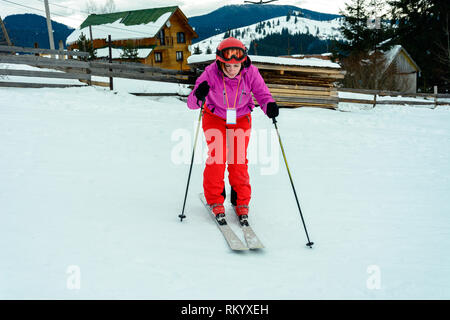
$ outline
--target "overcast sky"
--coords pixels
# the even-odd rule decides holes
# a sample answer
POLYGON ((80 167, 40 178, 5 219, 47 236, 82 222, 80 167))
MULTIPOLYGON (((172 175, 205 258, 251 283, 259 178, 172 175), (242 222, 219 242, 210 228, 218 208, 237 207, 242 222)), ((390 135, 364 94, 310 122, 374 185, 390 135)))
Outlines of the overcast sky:
MULTIPOLYGON (((118 11, 131 10, 178 5, 187 17, 202 15, 228 4, 244 4, 244 0, 145 0, 113 0, 118 11)), ((88 0, 49 0, 52 19, 70 26, 76 28, 82 23, 87 16, 85 12, 88 0)), ((33 13, 43 15, 45 14, 44 0, 0 0, 0 15, 3 19, 7 16, 13 14, 33 13)), ((271 4, 288 5, 292 5, 307 9, 325 13, 334 13, 338 14, 340 9, 344 7, 345 0, 279 0, 271 4)), ((103 6, 107 0, 95 0, 94 2, 99 6, 103 6)), ((244 16, 239 18, 245 19, 244 16)))

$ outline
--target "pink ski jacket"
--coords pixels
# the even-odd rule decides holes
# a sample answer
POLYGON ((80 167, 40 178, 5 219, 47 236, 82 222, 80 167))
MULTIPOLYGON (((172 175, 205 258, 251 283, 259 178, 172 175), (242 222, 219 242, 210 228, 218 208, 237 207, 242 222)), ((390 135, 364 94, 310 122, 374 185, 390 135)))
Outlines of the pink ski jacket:
POLYGON ((196 109, 200 108, 202 102, 195 97, 194 93, 201 82, 207 81, 210 87, 209 93, 206 98, 206 106, 216 115, 226 120, 227 100, 228 96, 228 106, 232 109, 236 98, 236 110, 237 118, 244 116, 251 112, 255 106, 252 97, 252 93, 265 114, 267 110, 267 103, 271 102, 275 102, 257 67, 253 66, 248 57, 248 62, 245 63, 239 75, 232 79, 228 78, 218 66, 216 62, 211 63, 204 71, 197 80, 194 88, 188 98, 187 104, 189 109, 196 109), (225 81, 226 90, 223 86, 225 81))

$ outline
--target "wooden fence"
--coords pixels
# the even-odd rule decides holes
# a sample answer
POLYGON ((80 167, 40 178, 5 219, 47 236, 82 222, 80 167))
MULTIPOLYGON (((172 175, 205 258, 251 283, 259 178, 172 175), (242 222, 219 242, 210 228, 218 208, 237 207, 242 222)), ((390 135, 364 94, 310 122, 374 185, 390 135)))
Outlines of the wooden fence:
POLYGON ((370 104, 373 108, 377 105, 424 105, 432 107, 430 108, 435 108, 439 105, 450 105, 450 94, 426 93, 405 93, 393 91, 359 89, 347 88, 339 88, 338 92, 356 93, 359 94, 370 95, 373 97, 349 98, 345 98, 339 97, 339 102, 363 104, 370 104), (384 98, 380 101, 380 97, 402 97, 400 98, 388 100, 384 98), (413 101, 409 99, 402 100, 401 98, 420 98, 424 100, 413 101), (439 101, 439 99, 445 99, 448 101, 439 101))
MULTIPOLYGON (((113 89, 112 82, 113 77, 141 80, 145 80, 177 83, 193 85, 198 75, 193 72, 163 69, 152 67, 138 63, 122 62, 110 62, 102 60, 86 61, 81 60, 89 56, 87 52, 16 47, 12 46, 0 46, 0 52, 6 52, 11 54, 0 55, 0 63, 21 64, 43 68, 53 69, 61 72, 21 70, 0 68, 0 75, 10 76, 36 77, 62 79, 72 79, 79 80, 81 84, 61 84, 13 82, 0 79, 0 87, 40 88, 47 87, 58 88, 99 84, 108 86, 103 82, 96 83, 91 76, 110 77, 109 87, 113 89), (55 58, 42 57, 42 54, 55 56, 55 58), (82 59, 67 59, 67 57, 77 57, 82 59), (30 53, 26 55, 18 55, 14 53, 30 53)), ((450 94, 424 93, 409 94, 397 92, 341 88, 323 87, 295 85, 295 90, 303 90, 308 93, 308 97, 300 97, 292 91, 293 86, 285 84, 275 84, 269 83, 268 85, 273 94, 283 96, 283 106, 293 99, 302 106, 310 105, 330 108, 338 102, 368 104, 373 106, 385 104, 398 105, 429 105, 432 109, 440 105, 449 105, 450 94), (356 93, 373 96, 373 98, 366 97, 360 98, 350 98, 338 97, 338 92, 345 92, 356 93), (388 97, 423 98, 419 101, 403 100, 399 98, 389 100, 381 97, 388 97), (438 99, 448 100, 443 101, 438 99)), ((140 96, 155 96, 180 95, 172 93, 131 93, 140 96)))
MULTIPOLYGON (((23 64, 40 68, 54 69, 62 72, 36 71, 8 69, 0 69, 0 75, 52 78, 65 79, 76 79, 85 82, 89 85, 92 84, 92 76, 109 77, 112 90, 112 78, 121 78, 156 81, 181 83, 192 84, 196 81, 193 73, 174 70, 163 69, 147 66, 139 63, 119 62, 109 62, 100 60, 88 61, 83 61, 80 59, 65 59, 65 57, 87 57, 90 55, 85 52, 28 48, 8 46, 0 46, 0 52, 14 53, 10 55, 0 55, 0 63, 23 64), (60 58, 54 58, 42 57, 41 54, 53 55, 60 58), (14 55, 19 52, 24 53, 33 53, 26 55, 14 55)), ((84 86, 87 84, 74 85, 66 84, 24 83, 5 81, 0 81, 0 87, 12 87, 31 88, 54 87, 84 86)))

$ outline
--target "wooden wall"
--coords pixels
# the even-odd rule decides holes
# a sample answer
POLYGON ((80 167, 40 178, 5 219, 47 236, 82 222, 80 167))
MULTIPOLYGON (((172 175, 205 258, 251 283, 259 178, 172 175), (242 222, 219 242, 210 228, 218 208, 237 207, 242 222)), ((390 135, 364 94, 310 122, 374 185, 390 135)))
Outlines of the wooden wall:
POLYGON ((408 93, 416 93, 417 89, 417 70, 413 64, 408 56, 401 50, 394 60, 396 67, 397 71, 396 78, 397 86, 396 90, 408 93))
POLYGON ((157 41, 158 46, 154 48, 152 52, 145 61, 145 64, 166 69, 183 70, 191 70, 187 63, 187 59, 191 54, 188 48, 192 43, 194 35, 186 26, 186 23, 181 15, 178 11, 174 13, 170 19, 170 27, 164 26, 164 30, 166 39, 166 45, 160 45, 159 38, 157 41), (177 43, 177 32, 184 32, 186 43, 177 43), (177 50, 183 52, 183 61, 176 61, 176 54, 177 50), (154 52, 161 52, 162 56, 162 62, 156 62, 154 52))

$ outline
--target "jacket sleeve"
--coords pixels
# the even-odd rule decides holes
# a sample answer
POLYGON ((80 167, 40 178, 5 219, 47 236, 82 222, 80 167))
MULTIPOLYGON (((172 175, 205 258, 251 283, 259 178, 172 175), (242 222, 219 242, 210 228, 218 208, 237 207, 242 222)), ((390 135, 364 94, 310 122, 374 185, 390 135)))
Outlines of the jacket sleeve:
POLYGON ((194 93, 197 88, 203 81, 207 81, 209 85, 210 83, 208 74, 208 70, 205 70, 197 79, 194 87, 188 97, 187 104, 188 108, 193 109, 197 109, 201 107, 201 101, 198 100, 194 93))
POLYGON ((268 112, 267 111, 267 104, 270 102, 275 102, 267 86, 258 69, 254 66, 252 66, 251 74, 252 82, 252 92, 254 96, 264 113, 268 112))

